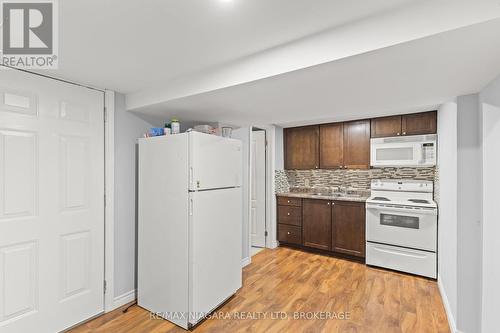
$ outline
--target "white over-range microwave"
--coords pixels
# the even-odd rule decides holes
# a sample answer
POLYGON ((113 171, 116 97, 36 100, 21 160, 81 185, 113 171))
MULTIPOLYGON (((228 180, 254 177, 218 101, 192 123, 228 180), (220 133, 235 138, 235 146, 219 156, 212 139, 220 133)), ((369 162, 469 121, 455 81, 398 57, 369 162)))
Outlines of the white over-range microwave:
POLYGON ((371 167, 399 167, 403 166, 414 167, 436 166, 437 144, 437 134, 430 135, 421 135, 396 137, 378 138, 371 139, 371 167))

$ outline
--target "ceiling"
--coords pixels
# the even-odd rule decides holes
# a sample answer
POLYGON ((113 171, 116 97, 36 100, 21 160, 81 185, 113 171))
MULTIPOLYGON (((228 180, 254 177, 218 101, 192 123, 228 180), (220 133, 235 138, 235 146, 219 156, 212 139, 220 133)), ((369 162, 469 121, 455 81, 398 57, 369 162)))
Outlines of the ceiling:
POLYGON ((477 92, 500 73, 500 40, 497 35, 500 30, 500 18, 488 22, 474 25, 331 62, 251 82, 153 105, 141 111, 150 120, 164 121, 174 115, 186 121, 220 121, 232 124, 277 124, 287 126, 360 118, 433 109, 438 105, 459 95, 477 92))
POLYGON ((418 111, 433 108, 443 102, 462 94, 477 92, 500 72, 500 40, 497 33, 500 29, 500 0, 204 0, 59 0, 60 14, 59 68, 46 74, 87 85, 116 91, 126 95, 126 108, 149 120, 162 124, 164 120, 175 116, 185 121, 225 122, 235 124, 278 124, 286 126, 418 111))
POLYGON ((125 93, 137 92, 158 86, 177 78, 216 66, 332 28, 392 10, 397 7, 417 2, 417 0, 198 0, 143 0, 139 1, 109 0, 60 0, 60 44, 59 69, 51 74, 68 80, 125 93))

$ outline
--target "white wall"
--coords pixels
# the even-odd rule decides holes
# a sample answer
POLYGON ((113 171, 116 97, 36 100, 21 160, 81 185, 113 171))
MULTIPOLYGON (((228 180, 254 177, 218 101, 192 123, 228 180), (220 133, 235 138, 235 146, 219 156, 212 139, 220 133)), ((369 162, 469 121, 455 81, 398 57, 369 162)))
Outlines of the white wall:
POLYGON ((480 332, 481 310, 481 277, 482 235, 481 223, 482 215, 482 163, 481 132, 479 98, 478 94, 457 97, 458 111, 457 124, 458 128, 457 191, 458 200, 457 227, 458 244, 457 249, 457 328, 462 332, 480 332))
POLYGON ((498 192, 500 184, 500 76, 480 93, 480 97, 482 117, 482 139, 483 195, 483 231, 482 236, 483 240, 482 255, 482 332, 486 333, 498 331, 498 309, 500 309, 500 267, 498 256, 500 252, 500 243, 498 239, 500 232, 500 225, 498 217, 498 207, 500 203, 498 192))
POLYGON ((242 187, 243 195, 242 238, 242 262, 246 263, 250 263, 249 242, 249 221, 250 207, 249 203, 250 199, 250 177, 249 179, 250 171, 250 153, 251 131, 251 127, 243 127, 233 131, 233 137, 242 141, 242 145, 243 161, 242 159, 243 170, 242 187))
POLYGON ((278 126, 275 126, 275 166, 276 170, 283 170, 284 168, 284 143, 283 128, 278 126))
POLYGON ((457 314, 457 105, 454 101, 442 105, 438 111, 438 136, 439 200, 438 243, 438 278, 449 320, 454 328, 457 314))
POLYGON ((500 76, 479 93, 457 97, 457 103, 445 103, 438 112, 439 155, 438 159, 439 173, 439 284, 452 329, 466 333, 497 331, 498 322, 496 316, 500 307, 500 268, 497 257, 500 251, 498 213, 498 188, 500 188, 500 154, 500 76))
POLYGON ((136 207, 136 147, 137 139, 147 132, 151 125, 133 114, 125 110, 125 95, 115 94, 115 114, 114 118, 115 124, 114 128, 115 134, 115 174, 114 181, 115 185, 114 204, 114 293, 115 298, 126 294, 136 289, 136 228, 137 224, 136 207))

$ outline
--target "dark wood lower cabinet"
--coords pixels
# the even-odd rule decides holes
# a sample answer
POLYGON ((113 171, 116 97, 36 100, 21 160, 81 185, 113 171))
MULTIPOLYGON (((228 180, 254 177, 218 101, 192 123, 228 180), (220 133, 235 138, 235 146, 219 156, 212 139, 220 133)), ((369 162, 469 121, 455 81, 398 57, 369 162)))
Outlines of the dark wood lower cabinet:
POLYGON ((353 202, 335 201, 333 206, 332 219, 332 251, 360 257, 365 257, 365 203, 353 202))
POLYGON ((277 215, 278 229, 278 239, 280 243, 298 246, 302 248, 312 248, 321 253, 335 253, 339 256, 361 261, 365 256, 365 202, 337 201, 314 199, 278 197, 277 215))
POLYGON ((331 220, 332 216, 331 201, 326 200, 308 199, 303 199, 303 214, 302 218, 303 234, 303 245, 309 247, 325 250, 331 250, 331 230, 332 225, 331 220))

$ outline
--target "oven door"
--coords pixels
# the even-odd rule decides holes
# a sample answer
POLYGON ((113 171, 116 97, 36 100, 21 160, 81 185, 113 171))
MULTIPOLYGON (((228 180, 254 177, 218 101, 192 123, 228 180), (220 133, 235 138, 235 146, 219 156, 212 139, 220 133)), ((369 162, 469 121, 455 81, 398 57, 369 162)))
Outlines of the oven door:
POLYGON ((411 207, 381 204, 373 204, 367 203, 366 208, 366 235, 367 241, 400 246, 429 251, 436 251, 437 243, 437 210, 433 208, 427 208, 411 207))

